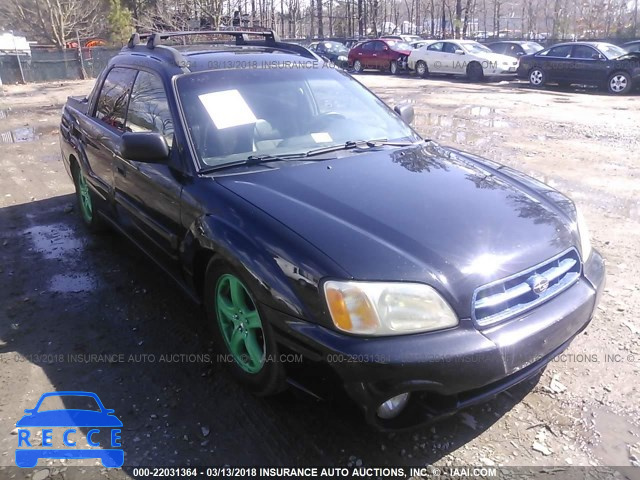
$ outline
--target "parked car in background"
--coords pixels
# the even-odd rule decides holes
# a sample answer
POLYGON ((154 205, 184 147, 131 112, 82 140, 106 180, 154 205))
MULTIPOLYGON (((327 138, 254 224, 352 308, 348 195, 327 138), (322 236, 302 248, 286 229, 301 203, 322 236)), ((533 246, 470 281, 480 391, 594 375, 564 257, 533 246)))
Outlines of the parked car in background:
POLYGON ((631 53, 632 52, 640 52, 640 40, 634 40, 636 41, 631 41, 626 43, 621 46, 624 50, 631 53))
POLYGON ((316 53, 320 56, 330 61, 341 68, 347 68, 349 65, 348 59, 349 49, 342 43, 334 41, 322 41, 311 43, 308 48, 316 53))
POLYGON ((485 45, 495 53, 517 58, 524 55, 533 54, 544 49, 545 48, 536 42, 528 41, 500 41, 498 42, 492 42, 485 45))
POLYGON ((534 54, 521 57, 517 73, 519 78, 527 79, 532 86, 541 87, 548 83, 555 83, 561 86, 568 86, 572 84, 580 84, 606 87, 611 94, 627 94, 640 83, 640 53, 630 53, 620 47, 608 43, 594 42, 573 42, 558 44, 534 54))
POLYGON ((421 36, 416 35, 406 34, 390 34, 386 35, 383 35, 379 38, 387 40, 398 40, 410 44, 422 40, 421 36))
POLYGON ((424 78, 433 73, 440 74, 466 75, 472 81, 481 81, 484 77, 495 76, 515 76, 518 61, 511 57, 495 53, 485 46, 475 41, 469 40, 449 40, 445 41, 435 41, 411 52, 408 61, 408 68, 415 71, 418 75, 424 78))
POLYGON ((365 37, 356 38, 358 37, 352 37, 354 38, 349 38, 344 41, 344 45, 349 49, 353 48, 354 47, 358 44, 362 42, 367 40, 367 38, 365 37))
POLYGON ((413 49, 417 49, 429 44, 436 42, 438 40, 422 40, 418 41, 411 42, 410 45, 413 49))
POLYGON ((394 75, 407 68, 407 60, 412 50, 410 45, 399 40, 391 39, 377 39, 363 42, 357 45, 349 51, 349 65, 353 68, 354 72, 359 73, 366 69, 374 69, 384 71, 389 71, 394 75))

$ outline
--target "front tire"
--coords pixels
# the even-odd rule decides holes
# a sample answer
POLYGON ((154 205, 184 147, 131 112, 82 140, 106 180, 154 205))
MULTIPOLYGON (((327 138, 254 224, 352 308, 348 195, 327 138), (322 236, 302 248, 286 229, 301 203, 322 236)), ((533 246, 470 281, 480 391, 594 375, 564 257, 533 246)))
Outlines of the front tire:
POLYGON ((416 63, 416 74, 422 78, 426 78, 429 76, 429 72, 427 64, 423 61, 421 60, 416 63))
POLYGON ((531 86, 536 87, 543 87, 546 82, 546 76, 545 72, 541 69, 536 67, 532 69, 529 73, 529 82, 531 86))
POLYGON ((285 370, 278 358, 278 350, 273 331, 242 274, 227 264, 213 260, 207 269, 204 292, 208 323, 212 331, 217 350, 226 357, 225 364, 236 379, 254 393, 263 396, 275 394, 285 387, 285 370))
POLYGON ((608 81, 607 85, 609 93, 617 95, 624 95, 630 92, 632 87, 632 83, 631 78, 629 74, 625 72, 616 72, 611 75, 608 81))
POLYGON ((85 225, 93 234, 104 230, 104 223, 100 220, 94 200, 94 196, 84 173, 80 167, 76 165, 73 170, 73 176, 76 193, 77 204, 82 220, 85 225))
POLYGON ((475 82, 481 82, 484 78, 484 73, 481 65, 477 62, 473 62, 468 65, 467 70, 467 76, 470 81, 475 82))
POLYGON ((353 65, 353 69, 355 73, 362 73, 363 69, 362 64, 360 61, 361 60, 355 60, 353 65))
POLYGON ((393 61, 390 63, 389 70, 392 75, 398 75, 399 73, 399 68, 398 63, 397 61, 393 61))

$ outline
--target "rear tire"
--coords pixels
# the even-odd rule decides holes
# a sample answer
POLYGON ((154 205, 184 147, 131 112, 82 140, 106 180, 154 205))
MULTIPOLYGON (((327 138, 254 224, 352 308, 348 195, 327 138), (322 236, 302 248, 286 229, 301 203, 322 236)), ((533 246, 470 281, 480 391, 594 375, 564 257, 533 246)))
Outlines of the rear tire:
POLYGON ((429 76, 429 72, 427 64, 423 61, 421 60, 416 63, 416 74, 422 78, 426 78, 429 76))
POLYGON ((467 70, 467 76, 470 81, 475 82, 481 82, 484 78, 484 73, 481 65, 477 62, 473 62, 468 65, 467 70))
POLYGON ((284 367, 280 361, 273 331, 255 296, 250 290, 243 274, 226 263, 213 259, 209 264, 206 273, 204 291, 204 300, 206 309, 208 324, 212 331, 217 351, 225 356, 224 363, 236 380, 257 395, 264 396, 276 394, 284 388, 286 377, 284 367))
POLYGON ((631 78, 629 74, 625 72, 614 72, 609 78, 607 84, 607 88, 609 93, 617 95, 623 95, 627 94, 631 91, 632 87, 632 82, 631 78))
POLYGON ((353 71, 356 73, 362 73, 363 69, 361 62, 359 60, 355 60, 353 66, 353 71))
POLYGON ((529 82, 531 86, 536 87, 543 87, 546 82, 546 75, 544 71, 537 67, 530 70, 529 75, 529 82))

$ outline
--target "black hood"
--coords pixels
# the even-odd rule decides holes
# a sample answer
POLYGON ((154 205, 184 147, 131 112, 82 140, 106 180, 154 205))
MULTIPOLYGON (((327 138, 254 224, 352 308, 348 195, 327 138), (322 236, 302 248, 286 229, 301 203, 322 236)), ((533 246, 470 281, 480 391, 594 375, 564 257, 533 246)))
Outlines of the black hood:
POLYGON ((442 292, 460 316, 469 316, 471 294, 479 286, 536 265, 576 244, 576 234, 565 205, 551 199, 554 190, 541 191, 476 159, 430 143, 421 146, 397 149, 382 147, 361 153, 347 152, 340 158, 309 163, 283 164, 282 168, 266 168, 253 173, 217 177, 218 182, 289 227, 330 257, 354 277, 361 280, 416 281, 430 284, 442 292))

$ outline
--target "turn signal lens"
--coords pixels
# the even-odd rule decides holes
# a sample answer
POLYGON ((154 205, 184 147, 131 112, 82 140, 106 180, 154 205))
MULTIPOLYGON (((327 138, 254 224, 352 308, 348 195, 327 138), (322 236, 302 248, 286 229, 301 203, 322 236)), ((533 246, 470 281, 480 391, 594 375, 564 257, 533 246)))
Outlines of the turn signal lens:
POLYGON ((340 329, 347 332, 356 333, 372 333, 376 331, 378 326, 378 321, 374 310, 368 298, 363 292, 356 288, 338 289, 330 285, 325 287, 325 292, 330 312, 335 325, 340 329))

